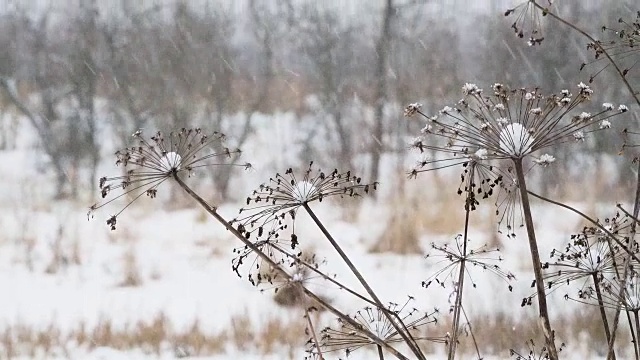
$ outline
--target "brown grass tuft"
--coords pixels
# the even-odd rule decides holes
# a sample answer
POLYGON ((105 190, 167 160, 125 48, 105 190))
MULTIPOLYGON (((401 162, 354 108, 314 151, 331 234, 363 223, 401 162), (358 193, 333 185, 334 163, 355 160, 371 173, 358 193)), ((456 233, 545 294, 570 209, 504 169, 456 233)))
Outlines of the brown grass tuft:
POLYGON ((140 274, 137 262, 137 256, 136 258, 135 248, 132 246, 123 256, 123 265, 124 277, 120 283, 118 283, 118 287, 137 287, 142 285, 142 278, 140 274))

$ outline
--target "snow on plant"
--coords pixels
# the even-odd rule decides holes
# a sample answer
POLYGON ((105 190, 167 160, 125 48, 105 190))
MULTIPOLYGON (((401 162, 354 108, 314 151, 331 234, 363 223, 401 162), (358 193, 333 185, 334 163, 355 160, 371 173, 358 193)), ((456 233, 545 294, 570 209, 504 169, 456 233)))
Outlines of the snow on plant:
POLYGON ((584 111, 575 115, 571 115, 579 106, 589 101, 593 93, 590 87, 582 83, 578 84, 576 94, 571 94, 570 90, 563 90, 559 94, 543 95, 538 88, 529 89, 523 88, 510 90, 504 85, 497 83, 492 86, 493 93, 487 95, 473 84, 465 84, 463 92, 466 96, 454 107, 446 106, 435 116, 428 116, 421 112, 420 107, 413 103, 405 109, 405 116, 422 115, 428 125, 422 131, 422 137, 414 140, 411 146, 423 152, 432 150, 442 156, 420 164, 410 171, 414 175, 420 172, 434 170, 464 163, 474 154, 484 160, 523 158, 539 150, 559 143, 584 139, 587 133, 610 127, 610 123, 607 119, 626 111, 626 107, 622 106, 615 110, 609 105, 594 113, 584 111))

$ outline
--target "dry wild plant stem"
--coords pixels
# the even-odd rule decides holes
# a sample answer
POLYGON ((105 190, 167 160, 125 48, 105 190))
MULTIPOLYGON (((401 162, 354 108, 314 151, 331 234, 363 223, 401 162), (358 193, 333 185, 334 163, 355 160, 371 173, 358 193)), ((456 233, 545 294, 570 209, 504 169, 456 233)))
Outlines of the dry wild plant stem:
POLYGON ((337 286, 340 290, 344 290, 361 300, 362 300, 374 306, 377 306, 375 302, 367 298, 363 295, 353 290, 331 277, 317 269, 316 266, 310 264, 285 251, 284 251, 277 247, 274 247, 282 254, 287 257, 288 257, 298 265, 304 266, 304 267, 317 274, 325 280, 330 282, 337 286))
POLYGON ((383 351, 381 346, 380 348, 379 344, 377 347, 378 351, 379 360, 384 360, 384 356, 383 351))
MULTIPOLYGON (((178 176, 177 172, 174 172, 173 177, 181 188, 197 202, 213 217, 219 222, 238 239, 242 242, 258 256, 286 279, 291 280, 291 276, 262 251, 253 243, 247 239, 225 219, 218 213, 216 207, 212 206, 205 200, 196 193, 178 176)), ((363 334, 369 338, 378 345, 383 347, 397 358, 401 360, 409 360, 409 358, 402 354, 370 331, 364 329, 355 321, 350 317, 344 314, 335 308, 326 301, 302 285, 300 285, 301 290, 310 298, 322 306, 337 317, 356 328, 360 328, 363 334)))
POLYGON ((527 190, 522 161, 522 159, 513 159, 515 169, 517 176, 517 182, 520 192, 525 223, 526 227, 535 279, 541 326, 543 331, 548 352, 551 360, 558 360, 558 353, 555 345, 554 334, 551 328, 547 304, 542 270, 542 266, 539 253, 527 190))
POLYGON ((482 359, 479 348, 478 343, 474 334, 473 328, 470 322, 465 309, 464 310, 464 306, 461 306, 462 313, 464 316, 466 320, 466 322, 469 327, 469 334, 470 334, 473 341, 474 347, 475 348, 478 359, 482 359))
MULTIPOLYGON (((636 338, 640 337, 640 321, 639 317, 638 310, 634 310, 633 313, 634 313, 636 332, 636 338)), ((634 346, 636 359, 640 358, 640 352, 638 348, 638 346, 634 346)))
MULTIPOLYGON (((309 330, 312 336, 312 338, 314 343, 320 360, 324 360, 324 357, 320 346, 320 342, 318 340, 316 332, 308 310, 309 306, 307 304, 306 297, 305 295, 304 308, 305 316, 307 320, 309 326, 309 330)), ((300 291, 303 295, 303 290, 299 288, 298 291, 300 291)))
POLYGON ((365 289, 372 299, 394 327, 398 333, 403 339, 406 344, 412 351, 416 355, 418 359, 425 360, 426 358, 413 338, 402 322, 395 313, 390 313, 380 300, 361 274, 346 254, 325 227, 319 219, 311 209, 307 203, 303 203, 303 207, 331 244, 343 260, 365 289))
MULTIPOLYGON (((465 219, 463 239, 463 248, 458 277, 458 281, 456 285, 456 295, 454 307, 454 313, 451 336, 448 353, 448 360, 454 360, 457 347, 459 327, 460 317, 460 313, 462 305, 462 300, 464 281, 464 277, 466 264, 468 233, 469 222, 471 207, 471 202, 473 198, 473 194, 469 192, 474 190, 469 186, 467 193, 465 207, 465 219)), ((472 164, 469 176, 470 180, 474 178, 475 165, 472 164)))
MULTIPOLYGON (((594 287, 596 292, 597 297, 601 316, 607 341, 607 345, 611 340, 611 334, 603 300, 601 290, 597 273, 592 273, 594 283, 594 287)), ((613 353, 613 359, 615 360, 615 353, 613 353)))

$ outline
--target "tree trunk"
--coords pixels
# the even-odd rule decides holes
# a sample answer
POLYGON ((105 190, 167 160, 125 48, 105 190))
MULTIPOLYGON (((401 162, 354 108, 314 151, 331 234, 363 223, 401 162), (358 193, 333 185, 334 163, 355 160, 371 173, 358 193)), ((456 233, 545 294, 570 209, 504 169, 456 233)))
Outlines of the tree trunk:
POLYGON ((371 166, 370 181, 376 181, 379 177, 381 156, 384 150, 383 146, 384 114, 384 107, 386 100, 386 87, 387 83, 386 79, 387 57, 391 35, 391 22, 394 10, 393 4, 393 0, 387 0, 384 10, 382 31, 376 45, 377 61, 375 74, 376 80, 375 121, 372 135, 371 158, 371 166))

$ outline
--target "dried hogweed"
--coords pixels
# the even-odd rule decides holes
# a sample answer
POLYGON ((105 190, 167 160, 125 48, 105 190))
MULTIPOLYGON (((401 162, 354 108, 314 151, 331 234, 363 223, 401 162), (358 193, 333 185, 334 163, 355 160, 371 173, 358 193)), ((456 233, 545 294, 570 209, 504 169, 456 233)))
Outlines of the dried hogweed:
MULTIPOLYGON (((389 344, 404 341, 395 328, 384 314, 384 310, 378 308, 366 307, 361 310, 357 311, 352 318, 359 326, 355 326, 338 319, 339 327, 335 329, 331 327, 324 328, 320 333, 320 345, 323 352, 344 351, 347 357, 357 349, 375 346, 377 345, 361 332, 364 328, 389 344)), ((390 303, 387 310, 396 314, 400 317, 415 341, 445 342, 444 338, 426 336, 425 326, 438 322, 434 316, 438 311, 428 313, 419 311, 415 308, 408 308, 409 303, 413 301, 413 297, 409 297, 405 304, 390 303)), ((311 353, 317 352, 310 340, 311 353)))
POLYGON ((571 242, 562 250, 553 249, 551 256, 556 261, 544 263, 545 274, 544 278, 548 289, 555 289, 562 285, 568 285, 576 281, 582 281, 578 288, 579 295, 591 291, 593 284, 597 285, 606 279, 614 276, 617 265, 622 263, 618 247, 599 230, 590 227, 585 229, 579 234, 571 235, 571 242))
POLYGON ((554 249, 551 253, 552 262, 544 263, 546 286, 550 289, 579 280, 584 281, 579 285, 578 294, 581 299, 582 295, 593 291, 592 286, 596 286, 600 283, 615 276, 623 270, 622 266, 626 252, 611 238, 609 234, 616 236, 621 243, 628 243, 631 222, 629 218, 623 217, 618 213, 610 218, 605 218, 601 225, 610 233, 607 234, 597 226, 584 227, 580 233, 571 235, 571 240, 563 250, 554 249))
MULTIPOLYGON (((530 46, 540 45, 544 39, 542 32, 541 20, 541 16, 546 16, 548 10, 539 11, 534 4, 527 0, 515 7, 505 11, 504 15, 508 17, 512 15, 516 17, 515 21, 512 23, 511 27, 519 38, 523 38, 527 37, 527 44, 530 46)), ((553 0, 547 0, 548 5, 550 6, 553 0)))
POLYGON ((102 198, 106 198, 112 191, 121 190, 118 195, 102 203, 95 204, 90 207, 89 216, 93 211, 127 195, 132 197, 120 211, 108 219, 107 223, 113 231, 116 227, 117 217, 130 205, 144 195, 154 199, 157 195, 158 187, 166 180, 182 174, 189 176, 200 167, 209 166, 238 166, 249 168, 249 164, 240 165, 225 163, 224 159, 241 152, 238 150, 230 150, 223 145, 225 136, 217 131, 210 135, 205 134, 200 128, 188 129, 184 128, 179 131, 169 133, 167 138, 160 131, 148 139, 144 138, 140 129, 132 135, 138 141, 136 145, 116 152, 116 165, 124 167, 125 171, 124 175, 109 177, 101 177, 98 182, 102 198), (213 149, 223 149, 217 152, 213 149))
POLYGON ((608 63, 596 71, 591 77, 591 80, 606 68, 612 65, 611 61, 615 61, 621 73, 621 75, 625 77, 630 74, 637 74, 636 70, 640 59, 640 10, 633 21, 628 21, 622 18, 618 19, 619 27, 602 26, 602 30, 606 35, 606 39, 593 41, 587 45, 587 49, 593 53, 594 59, 587 63, 581 64, 581 69, 590 64, 596 63, 603 60, 608 63))
MULTIPOLYGON (((482 161, 501 159, 522 159, 540 150, 559 143, 567 142, 584 141, 587 133, 612 127, 608 119, 627 110, 626 106, 620 105, 616 111, 611 103, 604 103, 602 109, 594 113, 583 111, 579 113, 574 110, 580 105, 589 101, 593 93, 590 87, 582 83, 578 84, 576 93, 572 94, 569 90, 562 90, 560 94, 544 95, 536 88, 529 89, 525 88, 510 90, 504 85, 496 83, 492 87, 492 93, 487 95, 474 84, 465 84, 462 89, 465 96, 454 108, 447 106, 440 110, 438 115, 430 117, 418 110, 408 112, 421 114, 427 121, 421 136, 414 141, 412 146, 422 152, 431 151, 443 155, 422 162, 412 170, 414 173, 439 169, 467 162, 471 159, 482 161)), ((552 157, 544 156, 537 159, 538 163, 545 164, 552 162, 552 157)), ((409 105, 415 108, 416 104, 409 105)))
POLYGON ((276 231, 282 230, 283 222, 287 216, 294 220, 298 209, 307 204, 316 201, 320 202, 329 197, 357 197, 376 189, 377 183, 366 184, 362 182, 361 178, 354 175, 349 171, 342 173, 336 169, 328 174, 319 169, 314 170, 312 161, 301 179, 296 176, 293 169, 289 168, 284 174, 277 174, 266 183, 260 185, 246 200, 247 207, 240 209, 240 216, 232 221, 248 239, 254 232, 260 237, 268 227, 276 231), (275 221, 279 226, 272 226, 275 221))
MULTIPOLYGON (((428 116, 422 112, 420 104, 411 104, 404 110, 407 116, 420 115, 427 120, 420 136, 413 140, 411 146, 427 156, 421 160, 408 172, 411 178, 421 173, 461 165, 466 167, 462 176, 469 184, 484 193, 483 199, 493 193, 493 187, 499 185, 504 194, 498 202, 506 211, 507 229, 513 229, 516 217, 512 215, 518 202, 516 173, 512 168, 497 166, 502 159, 519 160, 532 157, 534 153, 556 144, 567 142, 583 142, 589 132, 611 128, 611 123, 608 119, 628 110, 622 104, 617 108, 606 102, 598 112, 576 111, 579 106, 589 101, 593 93, 590 87, 582 83, 578 84, 576 94, 564 89, 557 95, 543 95, 538 88, 529 89, 523 88, 512 90, 501 84, 495 83, 488 95, 476 85, 467 83, 462 88, 465 97, 454 107, 446 106, 435 116, 428 116), (477 167, 472 180, 465 179, 469 166, 473 163, 485 165, 477 167)), ((556 160, 552 155, 544 154, 531 160, 533 165, 547 166, 556 160)))
MULTIPOLYGON (((434 282, 445 288, 447 281, 456 282, 458 277, 458 269, 464 262, 466 266, 465 274, 474 288, 478 286, 472 276, 471 269, 480 269, 488 271, 496 275, 507 283, 509 291, 513 290, 510 282, 516 278, 512 273, 501 268, 498 264, 504 260, 499 254, 501 249, 490 249, 486 244, 474 249, 465 248, 463 242, 464 240, 462 234, 455 237, 454 246, 449 246, 448 244, 440 245, 433 243, 431 245, 433 252, 425 256, 427 259, 432 258, 438 259, 434 265, 444 265, 422 282, 422 286, 427 288, 434 282)), ((471 241, 467 239, 467 244, 471 241)))

